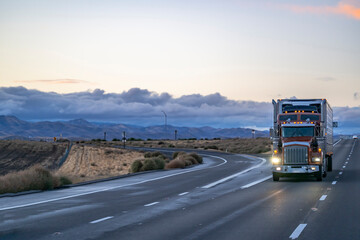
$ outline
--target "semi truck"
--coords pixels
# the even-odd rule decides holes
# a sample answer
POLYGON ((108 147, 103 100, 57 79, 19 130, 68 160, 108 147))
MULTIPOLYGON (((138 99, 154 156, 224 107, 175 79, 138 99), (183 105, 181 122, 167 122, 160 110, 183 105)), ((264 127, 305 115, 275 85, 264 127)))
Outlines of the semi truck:
POLYGON ((319 181, 328 174, 326 173, 332 171, 333 149, 333 111, 326 99, 278 99, 277 101, 272 100, 274 115, 274 124, 271 130, 271 136, 273 145, 272 168, 273 181, 279 181, 280 177, 313 176, 319 181))

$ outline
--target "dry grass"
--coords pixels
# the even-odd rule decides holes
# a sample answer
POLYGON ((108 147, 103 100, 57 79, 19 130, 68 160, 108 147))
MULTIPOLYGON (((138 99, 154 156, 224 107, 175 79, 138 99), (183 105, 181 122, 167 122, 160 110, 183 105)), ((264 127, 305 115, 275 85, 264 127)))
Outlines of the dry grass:
POLYGON ((1 181, 0 190, 0 194, 7 193, 13 193, 31 190, 50 190, 66 184, 71 184, 70 180, 63 176, 55 175, 46 169, 40 166, 35 166, 25 170, 14 173, 10 173, 6 175, 0 177, 0 183, 1 181))
POLYGON ((267 152, 271 151, 271 142, 269 138, 244 139, 236 138, 238 139, 199 140, 176 140, 178 141, 170 140, 162 140, 140 141, 130 141, 126 143, 131 146, 144 147, 151 147, 176 148, 192 149, 207 150, 214 150, 234 153, 251 154, 267 153, 267 152))
POLYGON ((130 172, 131 165, 135 160, 143 157, 143 154, 132 150, 115 148, 104 145, 96 145, 92 146, 80 144, 74 144, 66 161, 58 171, 59 174, 68 176, 75 183, 98 179, 127 174, 130 172))

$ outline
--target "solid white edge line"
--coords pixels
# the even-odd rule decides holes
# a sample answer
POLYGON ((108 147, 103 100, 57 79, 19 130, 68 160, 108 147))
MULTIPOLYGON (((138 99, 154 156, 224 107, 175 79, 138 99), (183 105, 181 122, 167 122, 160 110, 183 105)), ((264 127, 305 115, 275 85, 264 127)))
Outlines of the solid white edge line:
POLYGON ((318 200, 323 201, 327 198, 327 195, 322 195, 320 199, 318 200))
POLYGON ((334 147, 336 145, 343 139, 339 139, 338 141, 333 144, 334 147))
POLYGON ((334 185, 338 182, 336 181, 334 181, 333 180, 332 185, 334 185))
POLYGON ((299 224, 299 225, 290 236, 289 238, 294 239, 298 238, 307 225, 308 224, 299 224))
MULTIPOLYGON (((237 173, 224 178, 217 181, 204 186, 202 188, 206 189, 211 188, 224 182, 234 178, 240 175, 250 171, 261 166, 262 165, 266 162, 266 159, 257 157, 254 157, 255 158, 261 159, 262 161, 261 163, 255 166, 249 168, 237 173)), ((246 156, 248 157, 252 157, 254 156, 246 156)))
MULTIPOLYGON (((19 205, 10 207, 0 208, 0 211, 8 210, 25 207, 47 203, 56 201, 63 200, 76 197, 93 194, 96 193, 103 192, 115 189, 131 186, 149 182, 158 180, 166 178, 184 174, 186 173, 204 170, 205 169, 193 169, 186 171, 172 174, 164 176, 151 179, 145 180, 139 182, 127 184, 119 186, 106 188, 92 191, 73 195, 56 198, 37 202, 19 205)), ((203 156, 211 157, 220 159, 224 161, 224 162, 214 166, 206 168, 206 169, 218 167, 227 163, 227 160, 221 157, 211 155, 201 154, 203 156)))
POLYGON ((340 175, 344 174, 342 173, 344 172, 339 172, 340 175))
POLYGON ((143 206, 147 207, 152 206, 158 204, 160 202, 154 202, 152 203, 150 203, 143 206))
POLYGON ((109 219, 113 218, 113 216, 108 216, 110 217, 106 217, 96 220, 95 220, 89 223, 93 224, 101 222, 109 219))
POLYGON ((188 194, 190 192, 185 192, 178 194, 178 196, 182 196, 188 194))
POLYGON ((270 176, 268 176, 259 180, 253 182, 248 184, 241 187, 241 189, 243 189, 251 187, 257 184, 267 180, 273 177, 272 176, 271 174, 270 176))

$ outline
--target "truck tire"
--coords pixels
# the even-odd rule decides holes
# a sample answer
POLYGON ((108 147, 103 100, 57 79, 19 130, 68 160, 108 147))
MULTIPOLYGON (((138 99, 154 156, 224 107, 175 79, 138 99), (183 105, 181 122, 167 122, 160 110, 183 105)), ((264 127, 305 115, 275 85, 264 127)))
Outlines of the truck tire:
POLYGON ((273 181, 279 181, 279 177, 280 179, 279 174, 275 173, 273 173, 273 174, 273 181))
POLYGON ((328 172, 332 172, 332 156, 329 156, 327 159, 327 170, 328 172))
POLYGON ((319 166, 319 170, 318 174, 317 172, 315 176, 317 181, 322 181, 322 177, 323 175, 322 170, 322 166, 319 166))

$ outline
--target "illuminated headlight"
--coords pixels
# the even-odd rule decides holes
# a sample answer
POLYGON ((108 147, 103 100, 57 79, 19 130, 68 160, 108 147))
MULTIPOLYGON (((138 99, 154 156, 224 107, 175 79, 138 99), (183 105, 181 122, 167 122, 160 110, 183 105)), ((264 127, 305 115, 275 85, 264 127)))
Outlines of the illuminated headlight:
POLYGON ((275 164, 279 164, 281 162, 280 158, 276 157, 273 157, 272 159, 272 163, 275 164))
POLYGON ((320 162, 320 158, 318 157, 314 157, 316 158, 312 158, 312 162, 320 162))

